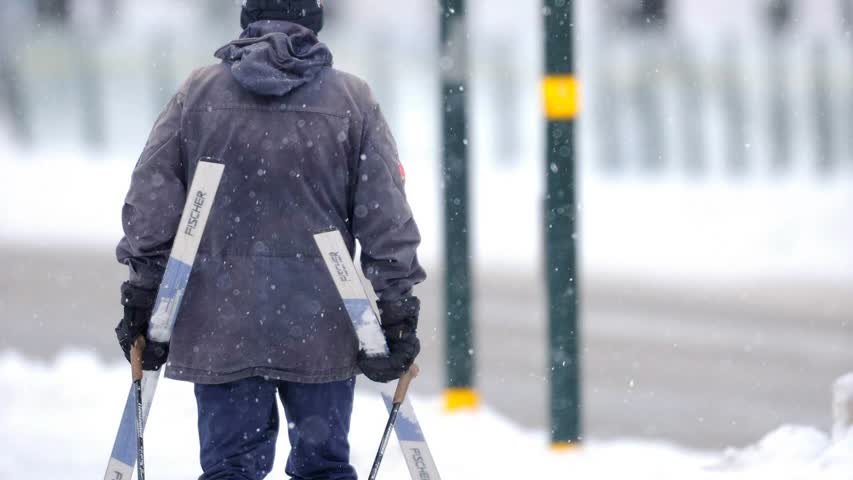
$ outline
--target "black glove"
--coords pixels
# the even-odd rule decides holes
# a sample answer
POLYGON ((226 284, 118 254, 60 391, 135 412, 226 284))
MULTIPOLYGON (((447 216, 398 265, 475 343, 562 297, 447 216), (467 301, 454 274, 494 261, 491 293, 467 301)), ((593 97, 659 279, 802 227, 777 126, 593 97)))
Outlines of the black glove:
POLYGON ((157 291, 134 286, 128 282, 121 285, 122 301, 124 308, 124 316, 115 329, 118 341, 127 360, 130 361, 130 354, 131 348, 136 339, 141 335, 146 336, 146 347, 142 355, 143 370, 159 370, 166 361, 170 344, 150 341, 147 337, 147 333, 153 308, 156 300, 157 291))
POLYGON ((362 372, 370 379, 377 382, 385 383, 399 378, 411 367, 420 351, 420 343, 417 337, 417 328, 420 306, 418 297, 407 297, 401 300, 390 302, 379 302, 383 332, 385 336, 389 351, 389 356, 369 357, 363 352, 359 352, 358 365, 362 372))

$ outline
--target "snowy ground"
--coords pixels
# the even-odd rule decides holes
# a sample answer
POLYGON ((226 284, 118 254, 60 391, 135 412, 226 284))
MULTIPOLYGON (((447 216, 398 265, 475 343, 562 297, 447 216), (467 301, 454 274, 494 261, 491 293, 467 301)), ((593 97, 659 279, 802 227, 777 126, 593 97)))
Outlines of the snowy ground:
MULTIPOLYGON (((584 449, 573 453, 550 453, 545 432, 525 431, 487 409, 475 413, 446 415, 437 399, 415 398, 414 403, 444 479, 592 479, 629 478, 636 480, 694 479, 783 480, 848 480, 853 477, 853 430, 843 439, 831 445, 825 433, 806 427, 785 427, 765 437, 758 445, 743 450, 718 453, 693 452, 666 444, 632 440, 589 442, 584 449)), ((0 478, 21 480, 54 477, 59 472, 68 480, 101 478, 128 386, 129 371, 123 364, 103 365, 87 354, 65 353, 53 364, 33 364, 12 353, 0 356, 0 444, 0 478)), ((195 478, 198 474, 194 400, 190 384, 166 381, 160 385, 146 437, 148 473, 163 480, 195 478)), ((362 476, 368 471, 386 416, 381 400, 368 392, 359 392, 356 399, 352 430, 353 462, 362 476)), ((391 445, 383 467, 382 478, 407 478, 404 464, 396 445, 391 445)), ((288 449, 286 437, 281 436, 276 471, 270 478, 283 478, 282 465, 288 449)))
MULTIPOLYGON (((581 174, 580 219, 579 229, 583 266, 587 272, 639 275, 666 283, 691 278, 725 280, 749 278, 811 279, 830 284, 847 284, 853 274, 853 221, 853 182, 845 178, 823 181, 808 179, 729 181, 713 178, 703 181, 687 181, 678 177, 645 178, 641 177, 611 178, 581 174)), ((20 153, 10 149, 0 157, 0 203, 9 206, 0 211, 0 242, 42 245, 75 245, 114 244, 121 237, 120 213, 135 159, 128 155, 63 152, 20 153)), ((475 162, 472 225, 472 256, 478 266, 539 271, 542 255, 541 176, 538 169, 527 166, 506 170, 475 162)), ((424 156, 406 166, 409 173, 408 195, 424 238, 420 253, 427 265, 441 264, 442 230, 437 167, 424 156)))

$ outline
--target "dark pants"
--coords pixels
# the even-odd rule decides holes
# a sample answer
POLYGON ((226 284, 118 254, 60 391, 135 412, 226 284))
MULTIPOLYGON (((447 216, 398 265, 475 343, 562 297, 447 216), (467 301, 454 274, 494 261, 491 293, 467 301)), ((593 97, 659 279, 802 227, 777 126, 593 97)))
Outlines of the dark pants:
POLYGON ((259 480, 265 478, 272 468, 279 425, 277 394, 281 397, 287 420, 287 426, 291 449, 285 472, 295 480, 354 480, 358 477, 349 462, 348 436, 353 402, 354 379, 324 384, 303 384, 270 380, 255 377, 221 385, 195 385, 195 392, 198 408, 198 423, 201 451, 200 457, 203 473, 199 480, 259 480))

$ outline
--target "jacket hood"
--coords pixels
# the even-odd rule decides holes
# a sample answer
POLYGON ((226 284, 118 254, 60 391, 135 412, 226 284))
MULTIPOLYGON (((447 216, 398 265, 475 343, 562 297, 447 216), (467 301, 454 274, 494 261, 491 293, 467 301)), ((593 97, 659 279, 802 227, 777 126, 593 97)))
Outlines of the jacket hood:
POLYGON ((300 25, 285 21, 261 20, 252 23, 244 30, 240 37, 217 50, 214 56, 231 65, 232 75, 244 88, 256 94, 271 96, 282 96, 311 81, 324 68, 332 66, 332 54, 326 45, 320 42, 312 31, 300 25))

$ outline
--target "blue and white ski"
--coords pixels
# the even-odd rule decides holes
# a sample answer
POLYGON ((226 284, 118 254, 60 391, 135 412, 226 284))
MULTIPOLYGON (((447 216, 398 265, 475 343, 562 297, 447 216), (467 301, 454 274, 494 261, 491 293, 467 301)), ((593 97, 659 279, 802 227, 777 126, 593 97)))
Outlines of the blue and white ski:
MULTIPOLYGON (((318 248, 333 279, 357 334, 361 348, 369 355, 388 355, 388 350, 381 328, 378 309, 375 303, 375 295, 369 282, 356 267, 339 231, 333 230, 313 236, 318 248)), ((410 401, 407 397, 401 404, 395 427, 395 431, 403 452, 412 480, 440 480, 440 476, 410 401)), ((383 391, 382 396, 390 414, 393 407, 393 395, 383 391)))
MULTIPOLYGON (((412 479, 417 480, 441 480, 437 469, 412 405, 406 398, 400 407, 394 428, 412 479)), ((393 408, 393 395, 383 390, 382 396, 390 415, 393 408)))
MULTIPOLYGON (((160 285, 149 329, 149 338, 158 342, 169 342, 181 302, 199 246, 223 173, 224 165, 213 159, 205 158, 199 162, 190 188, 163 279, 160 285)), ((137 451, 136 399, 133 386, 131 385, 104 479, 109 480, 128 480, 132 477, 137 451)), ((148 416, 160 376, 160 371, 145 371, 142 378, 143 428, 148 416)))

